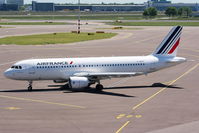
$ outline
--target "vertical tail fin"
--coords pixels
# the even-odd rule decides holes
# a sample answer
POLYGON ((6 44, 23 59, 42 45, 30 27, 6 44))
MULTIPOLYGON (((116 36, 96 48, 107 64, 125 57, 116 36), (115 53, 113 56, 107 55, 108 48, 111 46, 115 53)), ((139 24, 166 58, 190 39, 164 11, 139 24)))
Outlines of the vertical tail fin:
POLYGON ((153 55, 158 56, 162 56, 175 57, 177 53, 177 47, 179 46, 180 38, 182 31, 183 27, 181 26, 176 26, 171 29, 171 30, 161 43, 157 48, 153 54, 153 55))

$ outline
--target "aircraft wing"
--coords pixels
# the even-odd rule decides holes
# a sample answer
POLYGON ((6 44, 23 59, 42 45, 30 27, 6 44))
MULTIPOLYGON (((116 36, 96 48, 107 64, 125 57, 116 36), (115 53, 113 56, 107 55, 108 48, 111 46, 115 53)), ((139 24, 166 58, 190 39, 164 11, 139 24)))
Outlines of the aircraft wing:
POLYGON ((92 80, 99 79, 97 80, 112 78, 116 78, 127 77, 136 76, 144 74, 143 72, 133 72, 129 73, 121 72, 115 72, 113 73, 75 73, 74 76, 83 77, 87 77, 92 80))

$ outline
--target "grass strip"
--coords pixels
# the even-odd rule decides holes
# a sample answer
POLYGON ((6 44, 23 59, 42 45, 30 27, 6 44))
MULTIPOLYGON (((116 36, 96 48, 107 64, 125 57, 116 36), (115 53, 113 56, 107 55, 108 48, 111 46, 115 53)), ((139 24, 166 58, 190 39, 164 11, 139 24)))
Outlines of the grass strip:
POLYGON ((0 22, 0 25, 64 25, 69 23, 61 22, 0 22))
POLYGON ((79 34, 73 33, 52 33, 50 34, 40 34, 34 35, 18 36, 14 36, 10 37, 0 38, 0 45, 4 44, 8 44, 25 45, 38 45, 55 44, 63 44, 77 42, 92 40, 103 39, 110 38, 116 35, 116 33, 95 33, 91 35, 88 35, 88 33, 83 33, 79 34))
MULTIPOLYGON (((133 16, 127 15, 98 15, 93 14, 89 15, 81 15, 81 20, 119 20, 117 19, 122 20, 139 20, 143 19, 143 17, 139 15, 131 15, 133 16)), ((20 20, 18 19, 23 20, 77 20, 77 16, 0 16, 0 19, 15 19, 20 20)))
POLYGON ((108 22, 106 23, 110 25, 123 26, 174 26, 178 25, 185 26, 199 26, 199 22, 191 22, 187 21, 189 22, 124 22, 120 23, 116 22, 108 22))

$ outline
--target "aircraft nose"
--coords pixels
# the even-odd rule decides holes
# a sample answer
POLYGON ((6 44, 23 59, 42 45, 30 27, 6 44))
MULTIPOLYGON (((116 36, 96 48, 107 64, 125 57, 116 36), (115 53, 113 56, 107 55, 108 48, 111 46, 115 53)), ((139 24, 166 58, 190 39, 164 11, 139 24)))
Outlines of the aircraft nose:
POLYGON ((4 76, 8 78, 12 78, 12 73, 9 69, 4 72, 4 76))

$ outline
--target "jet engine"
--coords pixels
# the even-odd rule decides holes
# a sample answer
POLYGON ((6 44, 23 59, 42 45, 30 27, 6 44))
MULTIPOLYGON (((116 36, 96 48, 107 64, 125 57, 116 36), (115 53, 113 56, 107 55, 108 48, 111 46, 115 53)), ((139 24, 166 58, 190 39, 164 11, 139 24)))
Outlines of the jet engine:
POLYGON ((89 78, 83 77, 70 77, 69 80, 69 87, 73 89, 80 89, 85 88, 89 86, 90 82, 88 79, 89 78))

